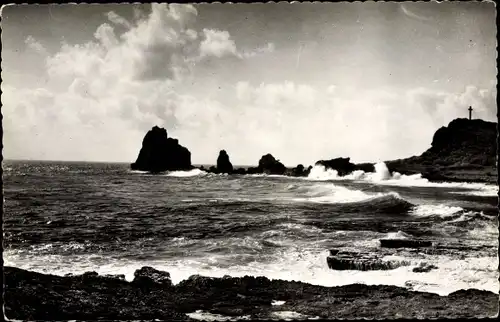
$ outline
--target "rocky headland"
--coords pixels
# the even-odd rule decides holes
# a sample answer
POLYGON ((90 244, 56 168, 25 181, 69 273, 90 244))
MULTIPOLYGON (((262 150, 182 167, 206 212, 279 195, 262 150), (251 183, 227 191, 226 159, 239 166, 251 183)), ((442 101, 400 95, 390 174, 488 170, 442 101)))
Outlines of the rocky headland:
POLYGON ((337 287, 322 287, 299 282, 272 280, 262 277, 233 277, 213 278, 196 275, 173 286, 168 273, 147 266, 136 271, 132 282, 125 281, 123 275, 100 276, 95 272, 88 272, 82 275, 57 276, 42 274, 11 267, 4 267, 4 313, 7 318, 21 320, 136 320, 141 319, 154 320, 193 320, 191 314, 205 312, 227 319, 282 319, 287 316, 301 319, 316 318, 329 319, 378 318, 477 318, 498 316, 498 294, 474 289, 462 290, 443 296, 430 293, 417 292, 393 286, 355 284, 337 287))
MULTIPOLYGON (((446 127, 442 127, 435 132, 430 148, 419 156, 402 159, 385 161, 390 172, 398 172, 403 175, 422 174, 422 177, 432 181, 464 181, 497 183, 496 159, 497 155, 497 123, 480 120, 455 119, 446 127)), ((168 138, 166 130, 156 126, 145 135, 137 161, 131 165, 133 170, 156 172, 179 170, 189 170, 194 168, 191 164, 191 154, 188 149, 178 144, 178 139, 168 138)), ((229 155, 225 150, 221 150, 217 159, 216 166, 201 170, 215 173, 240 174, 263 174, 307 177, 313 166, 306 167, 300 164, 293 168, 288 168, 270 153, 263 155, 258 162, 258 167, 240 168, 233 168, 229 155)), ((340 176, 347 175, 357 170, 361 170, 367 173, 375 171, 375 164, 371 163, 353 164, 348 157, 317 161, 314 165, 321 165, 328 169, 336 170, 340 176)))
POLYGON ((479 119, 471 120, 461 118, 453 120, 447 127, 442 127, 435 132, 430 148, 420 155, 404 159, 385 161, 386 165, 391 172, 395 171, 407 175, 421 173, 423 177, 433 181, 465 181, 497 183, 497 123, 484 121, 479 119))

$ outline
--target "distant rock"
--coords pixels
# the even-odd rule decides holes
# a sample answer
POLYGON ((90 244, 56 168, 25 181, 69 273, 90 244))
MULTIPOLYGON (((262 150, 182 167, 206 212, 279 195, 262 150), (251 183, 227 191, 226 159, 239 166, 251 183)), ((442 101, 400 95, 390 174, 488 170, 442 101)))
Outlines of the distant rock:
POLYGON ((132 170, 155 172, 182 170, 189 170, 193 168, 191 164, 191 154, 189 150, 179 144, 177 139, 169 138, 165 129, 154 126, 145 136, 142 143, 142 147, 136 162, 131 165, 132 170))
POLYGON ((216 169, 218 173, 226 173, 231 174, 233 171, 233 167, 231 163, 228 155, 226 151, 225 150, 221 150, 218 157, 217 162, 217 167, 216 169))
POLYGON ((370 163, 363 163, 359 164, 355 164, 354 166, 354 170, 361 170, 365 172, 366 173, 371 172, 375 172, 375 169, 374 164, 370 163))
POLYGON ((265 154, 267 155, 262 156, 260 160, 259 159, 259 164, 257 169, 259 173, 281 175, 285 174, 286 168, 282 163, 277 160, 270 154, 265 154))
POLYGON ((337 171, 339 176, 344 176, 354 171, 356 168, 355 164, 354 164, 350 162, 350 158, 334 158, 336 159, 326 160, 321 160, 316 162, 316 165, 320 165, 324 166, 326 169, 332 169, 337 171))
POLYGON ((235 169, 233 173, 235 174, 239 174, 242 175, 247 174, 247 170, 244 168, 238 168, 236 169, 235 169))
POLYGON ((295 167, 296 168, 287 169, 285 174, 288 176, 299 177, 304 177, 308 176, 312 167, 305 168, 302 164, 300 164, 295 167))

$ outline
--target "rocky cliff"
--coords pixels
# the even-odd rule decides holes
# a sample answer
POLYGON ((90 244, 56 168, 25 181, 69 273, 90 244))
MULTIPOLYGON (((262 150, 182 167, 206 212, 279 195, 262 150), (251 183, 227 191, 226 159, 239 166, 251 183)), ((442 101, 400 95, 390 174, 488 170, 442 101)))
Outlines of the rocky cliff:
POLYGON ((437 181, 472 181, 496 183, 497 179, 496 161, 497 155, 497 123, 480 120, 455 119, 446 127, 442 127, 435 132, 430 148, 419 156, 385 162, 391 172, 396 171, 403 174, 410 174, 421 173, 426 179, 437 181))

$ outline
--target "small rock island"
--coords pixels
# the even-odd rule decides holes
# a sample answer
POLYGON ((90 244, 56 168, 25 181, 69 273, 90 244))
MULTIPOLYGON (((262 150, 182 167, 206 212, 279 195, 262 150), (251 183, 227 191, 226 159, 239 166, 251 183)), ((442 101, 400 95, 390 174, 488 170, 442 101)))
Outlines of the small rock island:
POLYGON ((171 138, 168 137, 166 129, 155 126, 145 135, 142 143, 142 147, 136 162, 131 165, 132 170, 148 171, 154 173, 166 171, 187 170, 193 169, 191 162, 191 154, 189 150, 179 144, 177 139, 171 138))

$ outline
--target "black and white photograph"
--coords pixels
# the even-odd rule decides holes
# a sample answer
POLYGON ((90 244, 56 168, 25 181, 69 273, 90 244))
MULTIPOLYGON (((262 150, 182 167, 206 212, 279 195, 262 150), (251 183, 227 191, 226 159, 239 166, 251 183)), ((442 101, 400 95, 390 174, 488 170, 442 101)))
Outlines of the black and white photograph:
POLYGON ((3 227, 3 313, 6 320, 122 320, 187 321, 486 318, 499 317, 499 256, 497 142, 497 9, 494 1, 359 1, 355 2, 176 3, 7 4, 1 7, 1 76, 3 227))

